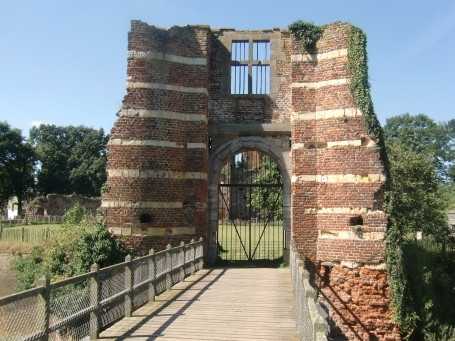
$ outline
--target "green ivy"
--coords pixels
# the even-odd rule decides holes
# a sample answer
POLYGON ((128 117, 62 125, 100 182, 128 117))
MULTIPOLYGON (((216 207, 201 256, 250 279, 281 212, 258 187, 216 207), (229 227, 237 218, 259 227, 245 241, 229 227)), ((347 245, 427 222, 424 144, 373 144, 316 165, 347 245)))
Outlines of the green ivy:
POLYGON ((368 133, 375 141, 380 151, 381 157, 387 169, 383 131, 378 119, 375 113, 371 97, 368 73, 366 45, 367 41, 366 36, 362 30, 357 27, 350 25, 347 36, 348 50, 347 56, 348 60, 347 65, 348 84, 353 100, 354 104, 362 113, 364 125, 368 133))
POLYGON ((298 20, 288 25, 288 28, 294 37, 300 39, 304 48, 314 46, 317 41, 321 38, 324 30, 322 27, 317 26, 312 22, 305 22, 301 20, 298 20))
MULTIPOLYGON (((367 58, 366 45, 367 41, 366 36, 362 30, 350 24, 348 31, 347 38, 348 47, 347 60, 347 73, 349 81, 348 83, 354 104, 362 113, 363 121, 366 131, 375 141, 382 160, 387 176, 386 188, 390 187, 390 172, 384 137, 382 128, 376 116, 371 98, 368 76, 367 58)), ((389 301, 393 313, 392 320, 397 325, 405 340, 409 339, 413 333, 416 327, 419 318, 416 312, 412 296, 410 291, 409 282, 404 262, 402 248, 403 243, 402 234, 396 226, 392 224, 387 232, 384 246, 383 257, 387 268, 389 285, 390 289, 389 294, 389 301)), ((394 201, 391 198, 394 192, 388 191, 386 197, 386 210, 389 214, 393 211, 392 206, 394 201)))

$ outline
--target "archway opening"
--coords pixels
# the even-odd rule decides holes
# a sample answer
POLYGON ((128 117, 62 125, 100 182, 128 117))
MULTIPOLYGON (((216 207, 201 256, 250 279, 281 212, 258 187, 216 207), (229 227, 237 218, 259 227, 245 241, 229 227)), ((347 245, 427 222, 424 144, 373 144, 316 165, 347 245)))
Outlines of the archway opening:
POLYGON ((221 168, 218 184, 218 209, 217 213, 218 221, 216 239, 218 264, 231 264, 253 263, 264 266, 272 266, 283 263, 283 250, 287 239, 283 225, 283 176, 277 163, 267 153, 257 150, 247 150, 243 149, 230 156, 221 168))

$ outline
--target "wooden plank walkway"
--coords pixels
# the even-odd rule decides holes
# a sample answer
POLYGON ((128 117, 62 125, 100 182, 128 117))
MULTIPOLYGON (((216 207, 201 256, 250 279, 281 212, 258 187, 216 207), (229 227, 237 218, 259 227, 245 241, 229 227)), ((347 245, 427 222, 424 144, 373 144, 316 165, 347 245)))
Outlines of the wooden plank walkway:
POLYGON ((284 340, 292 341, 297 339, 291 282, 289 269, 251 268, 216 268, 201 270, 195 275, 176 285, 170 290, 157 297, 156 301, 148 304, 136 311, 131 318, 125 318, 101 334, 99 340, 122 340, 135 341, 168 340, 284 340))

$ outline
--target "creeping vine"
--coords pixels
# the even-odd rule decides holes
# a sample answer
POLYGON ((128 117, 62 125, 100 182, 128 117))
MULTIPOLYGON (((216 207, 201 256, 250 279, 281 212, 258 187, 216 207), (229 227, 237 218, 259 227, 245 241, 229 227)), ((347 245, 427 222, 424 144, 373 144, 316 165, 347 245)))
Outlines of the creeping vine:
MULTIPOLYGON (((382 127, 379 122, 375 113, 370 93, 370 85, 368 79, 368 75, 366 45, 367 40, 365 35, 362 30, 350 24, 347 36, 348 49, 347 56, 348 61, 347 64, 348 85, 353 99, 354 105, 362 112, 363 122, 368 133, 375 141, 386 171, 388 181, 385 186, 388 187, 390 179, 390 174, 388 161, 382 127)), ((405 269, 402 251, 402 239, 401 234, 396 226, 390 226, 385 239, 383 255, 388 274, 389 288, 389 301, 393 312, 392 321, 396 323, 405 339, 409 338, 415 329, 418 317, 415 310, 413 300, 409 287, 409 283, 405 269)), ((386 194, 386 211, 391 211, 390 192, 386 194)))
POLYGON ((324 30, 322 27, 317 26, 312 22, 305 22, 301 20, 298 20, 288 25, 289 30, 293 36, 301 40, 303 47, 305 48, 314 46, 317 41, 321 38, 324 30))

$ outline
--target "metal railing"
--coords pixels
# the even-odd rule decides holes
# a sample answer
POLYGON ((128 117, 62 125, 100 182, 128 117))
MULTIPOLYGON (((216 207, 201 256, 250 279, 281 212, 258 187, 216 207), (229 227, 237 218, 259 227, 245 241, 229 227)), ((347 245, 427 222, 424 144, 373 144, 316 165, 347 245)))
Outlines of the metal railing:
POLYGON ((327 341, 328 327, 327 321, 322 317, 317 308, 315 298, 316 300, 316 290, 309 284, 310 273, 304 268, 304 264, 293 241, 291 241, 290 250, 290 266, 294 296, 294 306, 296 314, 297 329, 300 340, 311 341, 309 340, 320 341, 327 341))
POLYGON ((130 256, 126 257, 125 262, 101 269, 96 263, 92 265, 91 272, 52 283, 45 277, 41 278, 36 288, 11 295, 0 299, 0 341, 66 340, 94 340, 98 338, 100 330, 125 317, 130 317, 134 310, 153 300, 158 295, 203 267, 203 245, 202 238, 197 242, 192 241, 188 244, 181 243, 179 247, 171 248, 169 244, 165 250, 158 252, 150 251, 149 255, 135 259, 130 256))

